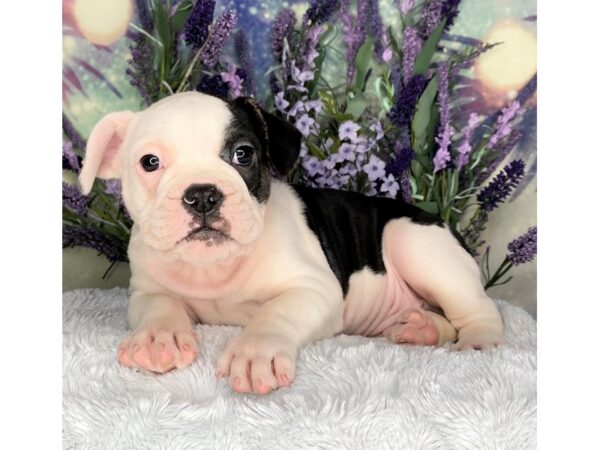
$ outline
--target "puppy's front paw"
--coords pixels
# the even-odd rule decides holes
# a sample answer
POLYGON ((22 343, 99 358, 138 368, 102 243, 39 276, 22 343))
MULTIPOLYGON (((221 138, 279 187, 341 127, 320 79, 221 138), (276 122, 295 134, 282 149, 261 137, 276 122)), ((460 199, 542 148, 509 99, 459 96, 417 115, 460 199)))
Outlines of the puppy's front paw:
POLYGON ((294 378, 297 349, 293 343, 285 337, 274 334, 257 334, 244 332, 230 342, 218 361, 217 368, 217 377, 222 378, 228 377, 231 388, 238 393, 246 393, 267 394, 273 390, 283 386, 289 386, 294 378))
POLYGON ((118 348, 118 358, 120 363, 127 367, 135 367, 159 373, 163 373, 176 368, 182 368, 190 364, 195 360, 198 350, 197 335, 193 329, 177 329, 161 326, 145 326, 135 330, 123 339, 118 348))
POLYGON ((466 327, 459 330, 458 336, 458 340, 450 349, 458 351, 471 349, 482 350, 494 348, 505 343, 505 342, 502 332, 497 330, 483 328, 471 329, 466 327))

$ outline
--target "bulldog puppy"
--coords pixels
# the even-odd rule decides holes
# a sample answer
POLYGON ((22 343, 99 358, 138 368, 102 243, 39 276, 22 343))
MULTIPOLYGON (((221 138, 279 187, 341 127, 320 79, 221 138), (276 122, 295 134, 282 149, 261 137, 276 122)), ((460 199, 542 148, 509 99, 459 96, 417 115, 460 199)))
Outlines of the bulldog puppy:
POLYGON ((439 219, 396 199, 370 198, 356 193, 291 186, 271 176, 273 171, 285 176, 299 156, 301 135, 291 124, 262 110, 252 99, 242 98, 229 102, 195 92, 173 95, 136 114, 128 111, 108 114, 92 129, 80 178, 81 192, 89 193, 95 178, 121 178, 123 199, 134 222, 128 251, 132 273, 128 320, 132 331, 117 348, 120 364, 160 373, 189 365, 196 359, 199 338, 193 329, 196 323, 238 325, 245 329, 227 345, 218 362, 217 377, 226 377, 236 392, 264 394, 293 382, 297 351, 308 343, 342 333, 386 337, 396 343, 438 345, 457 340, 454 349, 485 348, 502 343, 503 325, 498 309, 482 288, 478 266, 446 225, 439 219))

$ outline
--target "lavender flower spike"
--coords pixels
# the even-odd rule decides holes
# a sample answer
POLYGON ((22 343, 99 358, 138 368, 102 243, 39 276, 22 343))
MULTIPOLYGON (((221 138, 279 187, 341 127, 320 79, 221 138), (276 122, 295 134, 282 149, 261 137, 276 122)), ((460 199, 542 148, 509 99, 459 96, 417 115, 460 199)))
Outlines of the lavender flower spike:
POLYGON ((537 252, 537 225, 528 229, 528 231, 523 235, 514 240, 508 244, 508 248, 509 252, 508 257, 512 264, 516 266, 533 260, 537 252))
POLYGON ((254 79, 252 58, 250 52, 250 48, 246 33, 242 30, 240 30, 234 35, 235 48, 241 68, 245 73, 244 86, 246 94, 251 96, 254 92, 254 79))
POLYGON ((397 0, 398 6, 402 14, 402 15, 406 15, 414 6, 414 0, 397 0))
POLYGON ((515 100, 502 110, 502 114, 498 117, 497 122, 497 129, 495 133, 491 136, 487 146, 489 149, 493 149, 502 139, 510 134, 511 129, 510 122, 515 118, 521 107, 519 100, 515 100))
POLYGON ((457 149, 458 153, 458 157, 456 163, 457 170, 466 165, 468 161, 472 148, 470 143, 475 127, 479 124, 480 120, 479 116, 475 113, 471 113, 469 117, 468 123, 463 133, 463 140, 457 149))
POLYGON ((303 20, 303 26, 307 25, 309 21, 313 25, 323 24, 327 22, 339 7, 339 0, 310 0, 310 6, 304 15, 303 20))
POLYGON ((217 63, 222 51, 226 40, 237 22, 237 16, 234 10, 228 10, 219 17, 213 25, 212 31, 205 44, 205 48, 201 55, 201 60, 207 68, 212 68, 217 63))
POLYGON ((63 181, 62 187, 63 197, 63 206, 67 208, 72 211, 79 216, 83 216, 87 215, 89 198, 81 194, 78 188, 63 181))
POLYGON ((388 114, 389 120, 395 125, 399 126, 410 125, 417 101, 424 89, 427 83, 427 79, 422 75, 417 75, 412 77, 397 97, 395 105, 388 114))
POLYGON ((290 9, 284 7, 277 15, 272 25, 271 38, 271 49, 275 60, 279 61, 281 58, 285 39, 289 40, 292 32, 296 23, 296 17, 294 12, 290 9))
POLYGON ((403 34, 403 49, 402 72, 402 77, 405 84, 409 81, 413 74, 414 65, 417 57, 420 54, 422 46, 422 42, 418 35, 417 29, 412 27, 405 27, 403 34))
POLYGON ((445 168, 451 159, 449 151, 450 141, 453 131, 450 124, 449 111, 448 62, 443 62, 439 64, 438 72, 439 80, 439 99, 440 121, 440 134, 435 139, 439 146, 439 148, 434 158, 434 173, 445 168))
POLYGON ((477 199, 480 203, 480 208, 486 211, 492 211, 501 203, 507 199, 522 179, 525 173, 525 164, 523 160, 518 159, 513 161, 504 167, 503 171, 496 175, 490 184, 486 187, 478 194, 477 199))
POLYGON ((208 36, 209 32, 209 27, 213 20, 215 5, 215 0, 197 0, 187 21, 184 28, 185 41, 187 45, 197 50, 202 47, 208 36))

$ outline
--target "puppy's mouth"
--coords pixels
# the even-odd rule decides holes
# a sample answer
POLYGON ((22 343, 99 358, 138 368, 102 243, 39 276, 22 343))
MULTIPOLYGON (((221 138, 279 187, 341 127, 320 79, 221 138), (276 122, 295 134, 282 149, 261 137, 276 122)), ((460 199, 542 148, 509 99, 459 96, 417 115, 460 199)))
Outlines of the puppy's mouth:
POLYGON ((195 241, 193 240, 206 241, 210 246, 213 243, 218 244, 231 239, 229 235, 225 231, 205 225, 204 225, 194 228, 185 236, 176 243, 195 241))

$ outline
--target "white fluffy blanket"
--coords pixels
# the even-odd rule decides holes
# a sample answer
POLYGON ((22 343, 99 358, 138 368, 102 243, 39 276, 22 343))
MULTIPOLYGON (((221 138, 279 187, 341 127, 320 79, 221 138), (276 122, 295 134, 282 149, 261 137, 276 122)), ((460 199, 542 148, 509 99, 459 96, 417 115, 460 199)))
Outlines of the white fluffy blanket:
POLYGON ((300 351, 294 384, 264 397, 234 394, 224 381, 218 381, 214 375, 216 361, 229 338, 240 332, 240 327, 198 325, 202 337, 199 358, 191 367, 161 375, 144 373, 118 366, 116 355, 117 345, 126 332, 126 289, 88 290, 67 291, 63 297, 64 332, 63 345, 63 437, 65 449, 419 449, 527 449, 536 447, 536 323, 526 312, 503 301, 497 301, 505 322, 508 345, 492 351, 451 352, 446 348, 418 347, 395 345, 383 339, 343 335, 315 343, 300 351))

